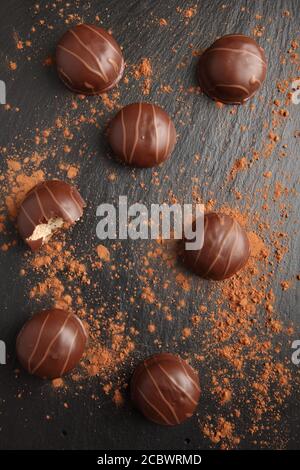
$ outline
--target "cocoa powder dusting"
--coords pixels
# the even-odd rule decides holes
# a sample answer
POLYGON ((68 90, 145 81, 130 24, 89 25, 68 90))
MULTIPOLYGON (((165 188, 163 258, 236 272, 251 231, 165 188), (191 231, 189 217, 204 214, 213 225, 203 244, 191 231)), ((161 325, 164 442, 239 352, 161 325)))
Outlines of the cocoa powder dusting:
MULTIPOLYGON (((267 165, 275 158, 281 161, 289 157, 289 143, 282 140, 282 135, 290 115, 292 81, 299 77, 299 42, 291 38, 290 49, 280 57, 282 65, 294 65, 294 75, 284 80, 274 80, 274 99, 267 103, 270 108, 270 119, 262 124, 262 136, 246 148, 240 148, 225 171, 221 190, 230 196, 228 206, 215 201, 216 195, 208 190, 205 197, 202 185, 209 186, 209 175, 200 182, 196 166, 207 159, 220 158, 212 153, 202 154, 200 134, 199 152, 187 157, 194 172, 188 173, 185 189, 191 187, 193 202, 204 203, 207 211, 216 210, 231 214, 247 231, 251 247, 251 257, 243 271, 225 281, 214 283, 197 278, 184 269, 180 260, 180 244, 175 240, 144 241, 142 245, 134 241, 125 248, 114 240, 101 245, 94 235, 94 228, 84 229, 84 218, 66 231, 59 231, 37 254, 25 249, 17 234, 15 220, 20 203, 30 189, 45 178, 60 178, 82 187, 89 194, 84 182, 92 160, 99 157, 99 179, 117 194, 121 178, 116 167, 101 167, 103 158, 81 141, 79 151, 73 152, 74 143, 87 127, 98 133, 117 109, 124 104, 119 88, 92 100, 80 95, 70 95, 66 102, 66 109, 45 125, 38 124, 26 142, 21 134, 8 146, 0 148, 7 169, 0 176, 2 198, 0 209, 1 255, 5 256, 18 248, 21 259, 19 276, 25 286, 26 298, 34 311, 52 306, 73 311, 82 319, 89 333, 89 344, 78 369, 65 378, 52 380, 50 387, 54 393, 75 389, 77 394, 88 382, 95 383, 98 391, 91 399, 98 400, 101 395, 108 395, 117 408, 123 406, 129 377, 135 363, 149 353, 149 343, 158 351, 180 352, 199 371, 202 394, 214 410, 213 416, 200 402, 197 418, 199 433, 212 448, 237 449, 246 441, 260 448, 284 448, 288 444, 285 429, 280 431, 278 424, 282 422, 294 384, 288 356, 285 360, 283 338, 292 337, 294 326, 283 319, 277 309, 276 287, 285 296, 300 279, 299 271, 290 279, 281 272, 290 255, 290 238, 286 232, 285 223, 293 215, 288 198, 297 196, 295 188, 289 189, 283 175, 274 175, 267 165), (244 178, 251 173, 257 174, 257 185, 250 194, 242 192, 244 178), (142 325, 139 315, 142 311, 147 322, 142 325), (47 166, 48 159, 54 161, 51 172, 47 166)), ((201 99, 199 86, 183 84, 180 80, 159 85, 159 93, 164 94, 176 105, 176 127, 179 135, 185 138, 193 110, 189 98, 201 99)), ((128 64, 122 86, 133 86, 150 100, 159 66, 151 57, 143 57, 138 64, 128 64)), ((148 178, 132 171, 128 179, 145 191, 154 186, 160 196, 163 185, 169 183, 169 175, 155 168, 148 178)), ((28 39, 15 37, 16 53, 32 55, 37 30, 45 27, 45 20, 41 19, 32 27, 28 39)), ((202 8, 192 4, 185 8, 176 8, 176 15, 187 29, 202 8)), ((188 56, 179 58, 177 67, 185 69, 201 53, 192 33, 188 56)), ((259 14, 251 34, 259 39, 265 37, 267 33, 259 14)), ((234 121, 238 109, 216 103, 216 110, 234 121)), ((185 202, 184 196, 171 185, 166 203, 185 202)), ((62 16, 66 26, 82 22, 81 15, 75 11, 62 16)), ((157 17, 154 21, 159 32, 168 32, 171 20, 157 17)), ((12 74, 18 73, 18 59, 6 63, 12 74)), ((44 57, 41 66, 46 69, 54 66, 53 57, 44 57)), ((186 169, 183 162, 178 168, 178 175, 185 174, 186 169)), ((247 104, 251 113, 255 113, 255 103, 247 104)), ((91 201, 92 212, 100 201, 91 201)), ((288 20, 290 13, 285 11, 281 14, 288 20)), ((246 133, 247 127, 241 126, 240 134, 246 133)), ((15 109, 7 104, 6 113, 15 109)), ((295 129, 295 138, 299 139, 299 130, 295 129)), ((170 53, 177 54, 175 44, 170 53)))

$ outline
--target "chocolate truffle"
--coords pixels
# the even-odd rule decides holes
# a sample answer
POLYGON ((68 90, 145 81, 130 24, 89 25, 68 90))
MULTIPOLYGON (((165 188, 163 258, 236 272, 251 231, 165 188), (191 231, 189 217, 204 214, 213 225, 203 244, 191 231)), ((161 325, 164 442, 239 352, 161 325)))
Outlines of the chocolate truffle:
POLYGON ((136 407, 143 413, 145 417, 154 422, 163 425, 177 425, 192 416, 198 404, 200 393, 200 388, 198 375, 192 367, 179 357, 168 353, 161 353, 146 359, 137 367, 132 378, 130 387, 131 393, 131 398, 136 407))
POLYGON ((176 143, 176 131, 173 122, 165 111, 159 107, 155 105, 147 103, 135 103, 127 106, 121 109, 111 122, 108 130, 109 142, 114 152, 121 160, 130 165, 141 167, 152 167, 158 165, 168 159, 176 143))
POLYGON ((230 277, 239 271, 246 263, 250 255, 250 250, 249 241, 246 232, 235 219, 226 214, 208 213, 204 215, 204 242, 203 247, 199 250, 184 250, 184 262, 189 268, 201 277, 214 280, 223 280, 230 277))
POLYGON ((59 309, 50 309, 35 315, 28 321, 24 325, 17 338, 16 346, 18 358, 21 364, 29 373, 43 378, 52 379, 61 377, 75 367, 80 360, 83 354, 87 340, 87 334, 81 320, 75 315, 59 309))
POLYGON ((263 49, 257 44, 255 40, 247 36, 238 34, 224 36, 216 41, 200 56, 198 70, 198 76, 201 89, 209 96, 218 101, 229 104, 242 104, 254 95, 261 85, 265 78, 267 65, 263 49))
POLYGON ((63 226, 64 223, 69 224, 73 224, 82 216, 85 203, 76 188, 62 181, 55 180, 41 182, 28 192, 20 206, 17 221, 19 232, 22 237, 32 250, 36 250, 49 240, 55 230, 63 226))
POLYGON ((61 79, 68 88, 75 92, 90 95, 106 92, 117 84, 123 75, 124 67, 124 59, 120 48, 114 38, 103 29, 93 25, 85 24, 80 24, 68 30, 59 41, 56 52, 56 61, 58 73, 61 79))

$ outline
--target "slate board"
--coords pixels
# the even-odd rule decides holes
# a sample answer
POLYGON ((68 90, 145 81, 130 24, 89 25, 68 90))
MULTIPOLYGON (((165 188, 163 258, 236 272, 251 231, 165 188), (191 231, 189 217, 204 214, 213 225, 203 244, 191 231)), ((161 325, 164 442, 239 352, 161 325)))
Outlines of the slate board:
MULTIPOLYGON (((223 186, 225 177, 242 150, 247 151, 264 136, 263 122, 271 120, 269 103, 277 97, 275 82, 285 78, 292 66, 280 64, 279 55, 288 50, 292 39, 299 38, 300 10, 298 1, 239 1, 231 2, 204 0, 198 2, 174 1, 133 1, 103 0, 89 2, 90 7, 83 1, 70 2, 86 21, 93 21, 96 14, 100 15, 104 27, 112 29, 115 37, 122 44, 128 63, 138 63, 142 57, 150 57, 155 71, 151 94, 146 98, 158 103, 173 116, 180 135, 172 160, 159 169, 160 180, 165 181, 158 191, 156 185, 151 185, 152 173, 145 170, 133 172, 115 162, 111 155, 103 133, 105 125, 113 114, 103 106, 104 115, 99 130, 88 126, 72 145, 72 161, 81 165, 80 175, 76 183, 89 203, 85 216, 85 224, 73 230, 70 236, 73 242, 79 235, 90 246, 95 243, 95 208, 101 201, 113 202, 119 194, 127 194, 130 201, 149 203, 167 201, 170 189, 182 200, 191 201, 190 186, 191 177, 198 176, 203 199, 218 198, 219 204, 237 205, 232 188, 254 194, 262 184, 262 173, 270 170, 275 175, 290 173, 289 188, 296 187, 299 181, 299 139, 292 138, 299 125, 299 106, 290 107, 291 116, 282 131, 282 143, 289 142, 289 159, 261 159, 255 171, 240 173, 231 185, 223 186), (259 41, 265 49, 269 64, 268 78, 259 97, 253 98, 258 112, 250 113, 248 104, 238 109, 235 117, 229 119, 228 112, 222 112, 206 97, 180 92, 180 83, 186 88, 197 85, 195 78, 196 57, 192 57, 190 43, 196 49, 205 48, 218 36, 234 32, 249 34, 258 23, 265 25, 265 32, 259 41), (186 8, 198 4, 198 13, 186 23, 176 7, 186 8), (86 160, 78 156, 78 151, 85 142, 94 158, 86 160), (118 187, 105 183, 110 171, 118 173, 118 187), (170 84, 175 91, 171 95, 159 92, 161 84, 170 84), (197 166, 188 163, 196 153, 211 157, 200 159, 197 166), (158 18, 167 18, 169 27, 158 27, 158 18), (282 13, 286 9, 292 13, 288 21, 282 13), (186 60, 189 65, 177 68, 178 63, 186 60), (147 191, 140 189, 140 181, 145 181, 147 191), (247 125, 247 132, 240 133, 240 125, 247 125), (185 114, 186 107, 190 108, 189 123, 185 114), (263 16, 261 22, 255 19, 256 12, 263 16), (169 53, 172 47, 176 47, 176 53, 169 53), (179 124, 182 117, 186 125, 179 124)), ((203 438, 198 421, 206 413, 211 412, 209 396, 203 396, 198 416, 173 429, 158 427, 146 421, 126 403, 124 408, 117 409, 109 397, 102 396, 100 402, 91 400, 89 395, 98 390, 97 381, 88 382, 81 393, 74 395, 71 387, 64 396, 52 391, 48 385, 24 375, 17 381, 12 371, 17 365, 14 354, 15 334, 34 308, 34 302, 29 302, 25 283, 18 276, 25 247, 20 243, 16 248, 1 254, 1 291, 0 338, 6 341, 9 355, 8 364, 0 367, 0 448, 56 449, 194 449, 211 447, 211 443, 203 438), (25 390, 22 400, 15 398, 20 389, 25 390), (47 414, 54 416, 49 422, 44 418, 47 414), (63 406, 64 400, 70 404, 67 411, 63 406)), ((45 58, 53 53, 57 40, 67 27, 49 3, 47 23, 55 25, 54 29, 38 28, 30 62, 20 59, 13 36, 14 31, 25 39, 32 25, 39 17, 32 8, 36 2, 13 0, 0 3, 0 78, 6 82, 8 102, 20 108, 20 113, 7 112, 0 106, 0 146, 7 146, 19 135, 31 140, 35 127, 46 128, 65 107, 66 99, 70 104, 70 95, 58 79, 54 69, 41 66, 45 58), (16 58, 18 67, 16 72, 9 71, 8 61, 16 58)), ((279 280, 294 277, 299 271, 299 234, 294 233, 297 228, 298 199, 290 200, 294 213, 284 228, 291 234, 290 249, 281 273, 274 280, 278 309, 284 322, 292 321, 299 325, 299 288, 281 293, 279 280)), ((147 329, 151 307, 144 304, 136 316, 132 310, 131 321, 140 332, 133 363, 157 350, 147 329)), ((102 286, 102 300, 113 306, 115 289, 122 285, 120 305, 130 311, 126 292, 133 288, 134 279, 127 279, 124 272, 119 282, 113 282, 102 272, 97 280, 102 286)), ((280 426, 287 428, 288 448, 299 448, 299 400, 294 392, 280 426)), ((166 328, 162 322, 159 333, 162 344, 172 350, 172 338, 179 336, 186 319, 179 317, 166 328)), ((144 98, 138 83, 129 88, 120 84, 121 104, 126 104, 144 98)), ((141 251, 125 241, 115 263, 123 263, 126 258, 137 261, 141 251)), ((50 174, 55 174, 59 155, 46 163, 50 174)), ((195 345, 186 343, 178 347, 177 352, 193 349, 195 345)), ((241 443, 240 448, 255 448, 253 442, 247 439, 241 443)), ((192 293, 186 293, 187 309, 192 308, 192 293)), ((285 356, 290 356, 290 340, 286 340, 285 356)), ((46 2, 41 2, 41 17, 45 17, 46 2)), ((253 212, 259 208, 258 198, 254 198, 253 212)), ((166 302, 169 293, 161 292, 162 301, 166 302)), ((7 168, 2 155, 0 167, 7 168)), ((204 283, 203 299, 209 289, 204 283)), ((291 365, 293 374, 300 373, 291 365)), ((95 98, 95 102, 100 106, 101 101, 95 98)), ((125 373, 129 376, 131 365, 125 373)))

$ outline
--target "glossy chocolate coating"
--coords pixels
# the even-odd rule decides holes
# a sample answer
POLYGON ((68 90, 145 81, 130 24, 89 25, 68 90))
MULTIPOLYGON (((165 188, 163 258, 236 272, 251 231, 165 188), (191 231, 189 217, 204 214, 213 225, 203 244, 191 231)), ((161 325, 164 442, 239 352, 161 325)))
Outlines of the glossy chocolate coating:
POLYGON ((45 224, 54 219, 60 219, 69 224, 73 224, 82 216, 85 203, 76 188, 62 181, 56 180, 49 180, 38 184, 28 192, 20 206, 17 221, 18 228, 21 236, 31 248, 33 250, 40 248, 45 241, 41 238, 33 240, 29 240, 38 225, 45 224))
POLYGON ((130 165, 141 167, 152 167, 158 165, 168 159, 176 143, 176 131, 173 122, 165 111, 159 107, 155 105, 147 103, 135 103, 122 108, 110 123, 108 131, 109 142, 114 152, 121 160, 130 165))
POLYGON ((16 345, 18 359, 23 367, 31 374, 44 378, 51 379, 61 377, 75 367, 80 360, 83 354, 87 340, 87 334, 81 320, 75 315, 59 309, 50 309, 35 315, 29 320, 25 324, 18 335, 16 345))
POLYGON ((192 416, 198 404, 200 393, 199 377, 195 370, 183 360, 179 357, 168 353, 161 353, 148 358, 141 363, 139 365, 135 371, 130 384, 131 398, 136 407, 143 413, 145 417, 154 422, 163 425, 177 425, 192 416))
POLYGON ((80 24, 67 31, 60 40, 57 46, 56 55, 56 61, 58 73, 61 79, 68 88, 75 92, 90 95, 101 93, 105 92, 117 84, 123 75, 124 67, 124 59, 120 48, 114 38, 103 29, 93 25, 85 24, 80 24))
POLYGON ((204 278, 216 280, 223 280, 230 277, 239 271, 246 263, 250 255, 250 247, 248 238, 244 229, 240 226, 238 222, 228 215, 224 214, 209 213, 204 215, 204 242, 203 247, 199 250, 185 250, 184 255, 184 261, 187 266, 198 275, 204 278))
POLYGON ((257 44, 255 40, 247 36, 236 34, 222 37, 216 41, 200 56, 198 70, 198 76, 201 89, 210 97, 218 101, 229 104, 242 104, 254 95, 261 85, 265 78, 267 68, 265 55, 263 49, 257 44))

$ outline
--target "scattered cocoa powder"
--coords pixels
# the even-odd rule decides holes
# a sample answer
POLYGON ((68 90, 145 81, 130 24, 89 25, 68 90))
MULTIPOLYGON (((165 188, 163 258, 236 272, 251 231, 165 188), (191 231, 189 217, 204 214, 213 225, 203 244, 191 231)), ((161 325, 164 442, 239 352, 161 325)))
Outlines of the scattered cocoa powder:
POLYGON ((98 257, 102 260, 108 262, 110 261, 110 254, 108 249, 103 245, 98 245, 96 249, 98 257))
POLYGON ((160 18, 159 21, 159 25, 162 26, 167 26, 168 24, 167 20, 163 18, 160 18))
MULTIPOLYGON (((271 102, 271 119, 263 125, 267 136, 233 162, 223 189, 232 191, 237 201, 242 201, 246 206, 242 212, 234 207, 220 207, 210 196, 204 201, 199 188, 199 181, 191 179, 194 202, 205 201, 207 210, 221 210, 234 216, 247 230, 251 246, 251 258, 244 270, 232 278, 221 283, 210 283, 194 277, 183 269, 178 258, 178 245, 170 241, 157 240, 147 244, 147 251, 141 250, 139 263, 126 264, 116 271, 111 261, 113 249, 120 258, 121 246, 107 248, 102 245, 87 247, 82 255, 82 247, 71 242, 72 230, 58 234, 39 252, 34 254, 24 249, 20 274, 27 287, 29 299, 36 308, 53 305, 75 311, 84 322, 89 332, 89 345, 78 369, 69 378, 52 380, 52 387, 56 390, 79 386, 83 381, 96 379, 102 383, 103 393, 110 395, 117 407, 124 403, 122 391, 129 377, 122 371, 129 364, 137 346, 142 347, 138 340, 139 332, 129 319, 130 307, 128 312, 116 303, 109 309, 102 295, 102 286, 93 274, 107 268, 117 298, 119 294, 118 282, 121 269, 129 277, 134 278, 137 289, 124 293, 133 309, 145 308, 150 315, 146 332, 160 349, 166 347, 159 339, 160 330, 175 322, 179 323, 178 337, 171 340, 172 347, 188 351, 187 356, 207 382, 202 391, 216 411, 213 417, 204 410, 200 410, 199 427, 202 434, 212 445, 223 449, 238 448, 245 439, 259 447, 285 447, 285 436, 280 436, 277 428, 285 413, 285 407, 290 397, 293 383, 289 366, 282 354, 283 344, 282 338, 292 334, 294 328, 280 319, 274 289, 283 262, 288 252, 288 238, 284 231, 284 224, 290 213, 286 199, 290 193, 278 175, 270 190, 271 171, 262 171, 263 180, 256 194, 247 195, 232 186, 242 173, 254 171, 259 172, 259 165, 276 157, 288 158, 288 144, 283 144, 281 135, 290 113, 288 108, 291 104, 291 83, 299 74, 299 42, 291 39, 289 51, 281 59, 283 66, 288 62, 296 66, 294 77, 277 81, 274 91, 278 97, 271 102), (252 202, 261 198, 264 202, 261 211, 254 212, 252 202), (270 215, 270 204, 278 210, 280 220, 274 220, 270 215), (268 442, 260 437, 267 429, 269 437, 268 442), (196 347, 187 347, 191 340, 196 347), (241 423, 246 423, 239 432, 241 423)), ((6 163, 6 171, 0 177, 3 199, 0 208, 1 251, 5 253, 14 249, 19 239, 12 226, 21 200, 29 189, 47 177, 65 177, 75 181, 80 176, 81 166, 73 161, 72 139, 86 126, 92 126, 98 130, 105 110, 110 111, 120 106, 120 92, 114 91, 89 102, 84 96, 73 96, 64 115, 56 116, 55 122, 35 128, 32 140, 26 145, 20 135, 9 148, 0 148, 1 154, 6 163), (48 172, 46 161, 60 155, 54 172, 48 172)), ((153 79, 152 58, 143 58, 132 70, 132 75, 146 96, 150 93, 153 79)), ((164 83, 160 88, 161 93, 172 94, 179 91, 178 103, 189 112, 183 98, 200 93, 199 87, 164 83)), ((31 29, 31 39, 16 38, 16 54, 28 54, 25 49, 31 47, 38 30, 46 27, 46 21, 40 18, 31 29)), ((196 6, 177 9, 186 24, 197 14, 196 6)), ((254 36, 266 38, 267 31, 261 23, 261 15, 257 14, 255 18, 259 23, 251 30, 254 36)), ((285 280, 282 274, 278 281, 283 294, 293 287, 293 280, 285 280)), ((83 20, 75 11, 65 16, 64 22, 69 25, 83 20)), ((164 181, 159 172, 153 171, 151 183, 159 189, 164 181)), ((118 179, 118 173, 110 172, 105 176, 110 185, 118 179)), ((92 157, 83 145, 78 155, 87 161, 92 157)), ((190 57, 198 57, 201 51, 191 44, 190 57)), ((178 128, 186 126, 188 121, 178 114, 178 128)), ((50 67, 54 65, 52 56, 43 60, 43 65, 50 67)), ((191 61, 183 59, 177 68, 186 68, 191 61)), ((181 201, 179 196, 170 191, 170 201, 181 201)), ((216 103, 217 111, 221 113, 228 109, 220 103, 216 103)), ((17 69, 17 61, 7 63, 12 71, 17 69)), ((160 18, 159 25, 166 27, 170 21, 160 18)), ((237 109, 233 106, 227 116, 235 116, 237 109)), ((147 189, 146 180, 139 180, 140 187, 147 189)), ((201 155, 197 153, 193 160, 197 166, 201 155)), ((249 109, 255 112, 255 104, 251 103, 249 109)), ((287 18, 291 15, 285 10, 282 15, 287 18)), ((300 280, 300 274, 294 273, 294 279, 300 280)), ((7 104, 9 112, 15 108, 7 104)), ((130 82, 127 75, 123 83, 130 82)), ((295 139, 300 131, 295 130, 295 139)))
POLYGON ((152 74, 153 74, 151 62, 149 58, 143 58, 139 64, 133 67, 133 74, 135 79, 138 80, 143 79, 142 86, 142 90, 144 95, 149 95, 150 91, 151 91, 152 79, 152 74))

